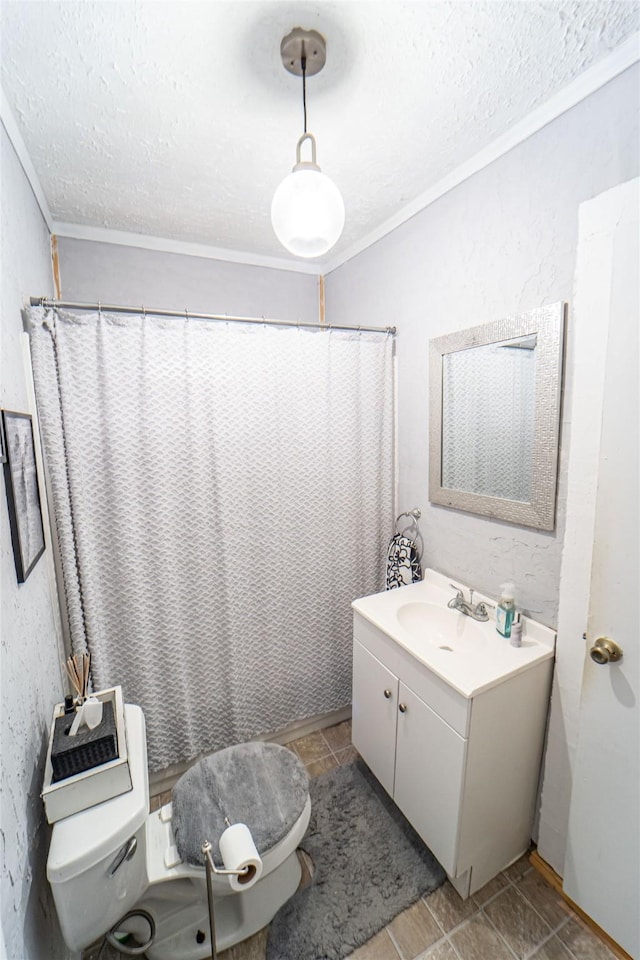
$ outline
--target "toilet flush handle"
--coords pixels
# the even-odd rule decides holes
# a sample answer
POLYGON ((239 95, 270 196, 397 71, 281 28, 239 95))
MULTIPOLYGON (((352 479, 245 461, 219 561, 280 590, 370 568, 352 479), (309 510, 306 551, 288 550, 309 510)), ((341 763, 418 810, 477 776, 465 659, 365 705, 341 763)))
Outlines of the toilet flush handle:
POLYGON ((112 862, 107 874, 108 878, 112 878, 125 861, 131 860, 137 849, 137 839, 134 835, 120 850, 112 862))

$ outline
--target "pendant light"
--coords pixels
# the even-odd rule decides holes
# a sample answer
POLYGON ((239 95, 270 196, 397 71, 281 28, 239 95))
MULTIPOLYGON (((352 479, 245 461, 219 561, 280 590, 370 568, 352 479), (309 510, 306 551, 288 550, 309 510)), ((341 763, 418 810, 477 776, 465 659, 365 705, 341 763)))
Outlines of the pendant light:
POLYGON ((331 179, 322 173, 317 163, 315 138, 307 129, 306 90, 306 77, 314 75, 322 69, 326 60, 326 47, 324 39, 317 31, 296 28, 282 40, 280 53, 284 67, 292 74, 302 77, 304 124, 304 131, 297 143, 295 165, 292 172, 278 185, 271 204, 271 219, 276 236, 287 250, 297 256, 308 258, 321 256, 334 246, 342 233, 345 217, 344 202, 338 189, 331 179), (302 150, 305 145, 310 148, 311 160, 302 160, 302 150))

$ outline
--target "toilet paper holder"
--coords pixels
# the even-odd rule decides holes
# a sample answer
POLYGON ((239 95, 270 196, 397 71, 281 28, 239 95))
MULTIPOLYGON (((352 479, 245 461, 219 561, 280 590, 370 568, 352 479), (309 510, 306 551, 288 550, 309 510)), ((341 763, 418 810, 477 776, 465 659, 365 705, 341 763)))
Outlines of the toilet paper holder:
POLYGON ((214 903, 212 881, 212 875, 237 876, 245 876, 251 872, 252 868, 249 865, 239 870, 220 869, 215 866, 211 852, 213 847, 208 840, 203 843, 201 850, 205 858, 207 894, 209 917, 211 948, 211 960, 217 960, 217 956, 215 926, 214 903))
POLYGON ((207 840, 202 846, 202 852, 206 859, 205 865, 207 870, 211 870, 213 874, 227 876, 245 876, 251 872, 255 872, 255 868, 252 869, 249 865, 239 869, 220 869, 215 866, 211 853, 212 847, 211 843, 207 840))

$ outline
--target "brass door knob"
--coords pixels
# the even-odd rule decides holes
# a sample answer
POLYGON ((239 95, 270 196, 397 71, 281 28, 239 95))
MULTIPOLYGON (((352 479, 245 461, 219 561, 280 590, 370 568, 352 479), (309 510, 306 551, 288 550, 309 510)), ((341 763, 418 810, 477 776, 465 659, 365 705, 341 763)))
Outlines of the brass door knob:
POLYGON ((599 665, 618 661, 622 658, 623 652, 621 647, 613 640, 607 637, 598 637, 590 650, 590 655, 592 660, 599 665))
POLYGON ((389 689, 385 689, 384 692, 384 696, 386 699, 390 699, 392 695, 392 691, 389 689))
POLYGON ((401 703, 400 703, 398 707, 399 711, 404 714, 407 710, 407 706, 405 704, 401 703))

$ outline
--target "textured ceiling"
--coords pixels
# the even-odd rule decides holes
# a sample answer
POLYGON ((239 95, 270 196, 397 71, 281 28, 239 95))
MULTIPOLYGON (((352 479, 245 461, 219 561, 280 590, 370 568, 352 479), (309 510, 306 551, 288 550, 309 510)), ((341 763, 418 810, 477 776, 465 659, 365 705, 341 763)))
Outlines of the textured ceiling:
POLYGON ((533 110, 638 29, 637 2, 510 2, 474 0, 445 2, 145 2, 2 2, 2 83, 55 219, 281 257, 285 254, 271 231, 269 212, 272 193, 293 164, 296 139, 302 131, 301 81, 285 72, 279 60, 279 39, 294 26, 315 27, 327 37, 327 67, 308 82, 309 129, 318 137, 318 162, 343 192, 348 217, 338 251, 353 244, 533 110))

